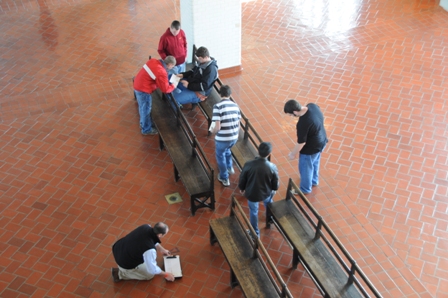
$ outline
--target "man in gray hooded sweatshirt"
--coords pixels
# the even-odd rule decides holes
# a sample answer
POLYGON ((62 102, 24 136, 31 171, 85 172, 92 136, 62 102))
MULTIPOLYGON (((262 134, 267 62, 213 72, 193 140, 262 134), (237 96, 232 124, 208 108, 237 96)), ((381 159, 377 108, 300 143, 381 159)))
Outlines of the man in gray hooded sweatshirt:
POLYGON ((197 106, 198 102, 205 100, 212 90, 214 84, 218 77, 218 66, 216 60, 210 57, 208 49, 204 47, 199 47, 195 53, 198 63, 192 70, 178 74, 181 80, 177 86, 180 92, 174 93, 174 97, 180 105, 191 103, 193 109, 197 106))

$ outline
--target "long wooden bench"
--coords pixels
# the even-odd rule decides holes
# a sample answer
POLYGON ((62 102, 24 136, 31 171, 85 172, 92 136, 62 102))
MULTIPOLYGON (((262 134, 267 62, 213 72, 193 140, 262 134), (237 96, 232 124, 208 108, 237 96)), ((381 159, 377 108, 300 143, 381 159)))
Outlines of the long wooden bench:
POLYGON ((193 216, 198 208, 209 208, 213 211, 215 207, 214 186, 214 171, 209 162, 193 131, 184 116, 180 111, 171 94, 163 94, 158 88, 152 95, 152 110, 151 114, 154 123, 159 132, 159 144, 161 150, 166 149, 172 160, 174 167, 174 177, 176 182, 181 179, 186 189, 190 196, 191 212, 193 216))
POLYGON ((247 217, 235 197, 232 197, 232 202, 230 216, 210 220, 210 241, 212 246, 217 241, 230 267, 230 284, 232 288, 239 284, 245 296, 250 297, 259 298, 292 297, 286 285, 275 267, 266 250, 258 238, 253 239, 247 232, 246 229, 250 230, 251 235, 256 235, 247 217))
POLYGON ((382 297, 322 218, 292 180, 290 178, 285 199, 273 202, 268 207, 268 215, 266 219, 266 226, 269 227, 271 222, 275 224, 281 233, 293 248, 292 268, 296 269, 299 261, 311 277, 324 297, 382 297), (298 193, 298 199, 293 195, 298 193))
MULTIPOLYGON (((231 149, 233 158, 238 166, 241 170, 246 162, 255 158, 258 154, 258 147, 262 140, 244 113, 241 111, 240 131, 239 133, 238 142, 231 149)), ((205 101, 199 103, 199 107, 208 122, 208 127, 210 127, 213 111, 213 106, 221 100, 219 93, 220 88, 223 84, 221 80, 218 78, 215 83, 212 92, 205 101)), ((193 61, 196 62, 196 57, 194 54, 197 48, 193 45, 193 61)), ((187 68, 192 68, 192 64, 188 64, 187 68)), ((230 99, 235 102, 232 96, 230 99)))

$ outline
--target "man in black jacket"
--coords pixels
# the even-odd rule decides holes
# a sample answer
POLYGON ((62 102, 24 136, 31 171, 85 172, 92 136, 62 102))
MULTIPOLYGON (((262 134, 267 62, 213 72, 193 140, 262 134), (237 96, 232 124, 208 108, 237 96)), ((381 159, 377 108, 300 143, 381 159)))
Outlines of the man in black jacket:
POLYGON ((191 103, 193 104, 192 108, 196 107, 198 102, 205 100, 212 90, 214 84, 218 77, 218 66, 215 59, 211 58, 208 49, 204 47, 199 47, 195 53, 198 63, 192 70, 176 75, 181 78, 181 79, 177 87, 178 91, 173 93, 174 97, 180 105, 191 103))
POLYGON ((272 145, 268 142, 262 142, 258 149, 259 156, 253 160, 245 163, 240 176, 238 185, 242 194, 244 194, 248 200, 248 203, 250 215, 250 222, 259 238, 258 215, 259 202, 263 202, 266 209, 268 204, 272 202, 272 198, 279 186, 278 171, 276 166, 268 160, 268 158, 272 151, 272 145))
POLYGON ((167 225, 161 222, 155 224, 154 228, 147 224, 141 226, 137 228, 124 237, 120 239, 113 245, 112 249, 115 260, 119 268, 112 268, 112 276, 115 282, 122 280, 150 280, 156 275, 162 275, 167 281, 174 281, 174 275, 170 273, 162 271, 158 266, 156 260, 158 252, 164 255, 170 255, 170 252, 162 247, 160 239, 166 235, 169 229, 167 225))

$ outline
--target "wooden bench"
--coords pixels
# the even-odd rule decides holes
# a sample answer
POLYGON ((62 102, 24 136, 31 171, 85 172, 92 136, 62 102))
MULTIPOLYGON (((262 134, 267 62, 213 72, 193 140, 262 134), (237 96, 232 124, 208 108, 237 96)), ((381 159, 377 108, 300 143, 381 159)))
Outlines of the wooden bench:
MULTIPOLYGON (((238 166, 241 170, 246 162, 251 160, 258 156, 258 147, 262 140, 244 113, 241 111, 240 131, 239 132, 238 142, 231 149, 233 158, 238 166)), ((213 111, 213 106, 221 100, 219 93, 220 88, 223 84, 219 77, 215 82, 212 92, 205 101, 199 103, 199 107, 208 122, 208 127, 210 127, 213 111)), ((193 62, 197 61, 195 55, 196 49, 193 45, 193 62)), ((188 64, 186 69, 191 69, 194 64, 188 64)), ((230 99, 235 102, 232 96, 230 99)), ((210 135, 209 131, 206 132, 210 135)))
POLYGON ((251 235, 256 235, 247 217, 235 197, 232 197, 232 202, 230 216, 210 220, 210 241, 212 246, 217 241, 230 267, 230 284, 232 288, 239 284, 245 296, 257 298, 292 297, 290 293, 264 247, 258 238, 254 239, 246 232, 246 228, 250 230, 251 235), (275 277, 272 276, 271 271, 275 277), (265 264, 268 263, 269 267, 265 264))
POLYGON ((299 261, 311 277, 324 297, 382 297, 369 280, 322 218, 295 184, 289 179, 286 198, 269 204, 266 225, 269 229, 271 220, 293 248, 292 268, 296 269, 299 261), (298 193, 298 199, 293 195, 298 193))
POLYGON ((159 132, 159 146, 161 150, 166 149, 172 160, 174 167, 174 177, 176 182, 181 179, 186 189, 190 196, 191 212, 193 216, 198 208, 206 208, 215 209, 214 185, 214 171, 209 162, 194 133, 184 116, 180 111, 177 105, 174 105, 174 99, 171 94, 163 94, 158 88, 152 95, 152 110, 151 114, 154 123, 159 132))

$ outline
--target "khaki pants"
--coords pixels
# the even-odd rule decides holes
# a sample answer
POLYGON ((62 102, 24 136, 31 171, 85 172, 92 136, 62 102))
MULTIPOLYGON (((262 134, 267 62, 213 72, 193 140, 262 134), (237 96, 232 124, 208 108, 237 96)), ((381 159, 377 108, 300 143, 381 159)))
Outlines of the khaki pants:
POLYGON ((125 269, 118 266, 119 270, 118 274, 120 279, 125 280, 150 280, 155 276, 147 271, 145 263, 142 263, 137 267, 133 269, 125 269))

